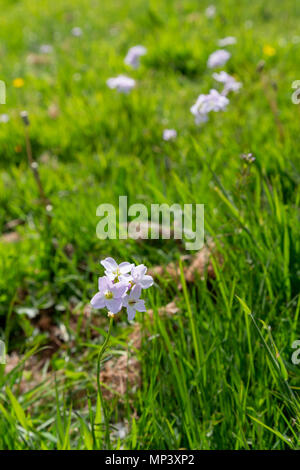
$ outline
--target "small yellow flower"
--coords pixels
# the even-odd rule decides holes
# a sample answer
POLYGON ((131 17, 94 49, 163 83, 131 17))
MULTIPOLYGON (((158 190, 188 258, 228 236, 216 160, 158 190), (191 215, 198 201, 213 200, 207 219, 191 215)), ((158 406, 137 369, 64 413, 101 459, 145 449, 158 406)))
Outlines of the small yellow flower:
POLYGON ((23 78, 15 78, 13 81, 13 86, 16 88, 20 88, 24 86, 24 82, 25 83, 23 78))
POLYGON ((266 45, 263 47, 263 51, 264 55, 265 55, 270 57, 275 55, 276 53, 276 49, 273 47, 269 45, 266 45))

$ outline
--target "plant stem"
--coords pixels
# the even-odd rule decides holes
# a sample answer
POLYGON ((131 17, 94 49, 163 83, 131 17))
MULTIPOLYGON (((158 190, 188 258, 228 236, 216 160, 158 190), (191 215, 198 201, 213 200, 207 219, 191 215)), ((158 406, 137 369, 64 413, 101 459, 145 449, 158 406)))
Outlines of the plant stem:
POLYGON ((45 210, 48 227, 47 230, 48 230, 51 223, 51 218, 50 211, 52 210, 52 206, 49 200, 46 196, 42 183, 38 169, 38 165, 36 161, 34 161, 29 133, 30 122, 26 110, 20 114, 24 124, 25 134, 26 151, 28 162, 30 168, 32 172, 37 185, 41 201, 44 206, 45 210))
POLYGON ((110 449, 109 421, 108 418, 106 411, 105 404, 101 390, 100 378, 100 374, 101 360, 103 356, 109 341, 111 333, 113 322, 113 317, 110 317, 110 320, 108 332, 105 340, 100 350, 98 355, 97 366, 97 389, 98 395, 100 398, 100 400, 104 416, 105 424, 105 437, 107 448, 110 449))

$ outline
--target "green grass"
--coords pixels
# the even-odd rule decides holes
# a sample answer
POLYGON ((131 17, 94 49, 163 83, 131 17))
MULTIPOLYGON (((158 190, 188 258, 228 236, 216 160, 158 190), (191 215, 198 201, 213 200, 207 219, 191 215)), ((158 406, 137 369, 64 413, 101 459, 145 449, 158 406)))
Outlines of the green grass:
POLYGON ((136 352, 127 343, 132 328, 124 317, 114 324, 110 355, 117 357, 128 349, 141 363, 142 384, 106 402, 110 415, 112 448, 135 449, 300 449, 300 368, 291 362, 293 340, 300 338, 298 319, 300 304, 299 174, 299 107, 291 102, 292 82, 299 79, 299 35, 300 6, 295 0, 277 1, 215 1, 217 12, 215 19, 207 19, 203 11, 212 2, 189 0, 163 2, 140 0, 105 2, 90 0, 39 1, 25 0, 14 2, 2 0, 0 27, 0 79, 7 83, 7 104, 0 107, 0 112, 10 115, 9 123, 0 123, 0 232, 6 233, 9 220, 20 219, 18 243, 4 243, 0 238, 0 338, 5 340, 9 357, 16 353, 21 361, 9 373, 0 365, 0 449, 105 449, 105 434, 102 424, 92 434, 93 423, 104 422, 97 398, 96 370, 98 350, 109 324, 102 311, 94 312, 91 320, 84 317, 84 308, 97 288, 97 277, 103 273, 98 261, 106 256, 153 265, 166 265, 186 252, 173 241, 151 240, 138 243, 133 240, 100 241, 96 236, 96 207, 103 202, 117 204, 119 195, 128 195, 129 203, 204 203, 206 237, 213 238, 221 257, 214 258, 215 280, 199 279, 187 286, 182 275, 183 290, 166 276, 147 292, 147 306, 155 311, 153 323, 146 315, 136 317, 143 330, 142 348, 136 352), (224 68, 244 83, 241 92, 233 95, 226 113, 215 113, 203 127, 196 127, 189 109, 199 95, 216 86, 206 65, 208 55, 218 48, 217 40, 229 35, 237 37, 237 44, 229 48, 233 55, 224 68), (49 229, 33 176, 27 165, 23 125, 18 114, 23 108, 29 112, 31 143, 46 193, 53 207, 51 225, 49 229), (107 78, 124 72, 137 80, 138 87, 125 97, 106 87, 107 78), (64 324, 70 338, 48 357, 46 346, 53 343, 49 329, 38 323, 41 317, 48 319, 53 327, 64 324), (141 43, 149 49, 138 71, 128 70, 122 61, 129 47, 141 43), (38 53, 41 43, 54 46, 47 65, 32 65, 27 61, 28 54, 38 53), (158 309, 178 296, 178 313, 168 317, 157 316, 158 309), (178 129, 178 139, 172 143, 162 142, 162 130, 167 127, 178 129), (44 361, 37 377, 25 367, 34 358, 44 361), (239 154, 251 151, 257 160, 246 170, 239 154), (40 314, 33 320, 18 312, 23 308, 36 308, 40 314), (52 103, 59 107, 59 117, 51 120, 47 110, 52 103), (74 26, 80 26, 84 34, 78 39, 69 33, 74 26), (277 53, 270 57, 263 54, 265 44, 274 47, 277 53), (115 427, 121 425, 127 429, 125 437, 117 437, 115 427), (24 78, 24 87, 17 89, 12 84, 16 77, 24 78), (264 59, 265 65, 260 73, 256 66, 264 59), (66 246, 72 244, 73 254, 66 254, 66 246))

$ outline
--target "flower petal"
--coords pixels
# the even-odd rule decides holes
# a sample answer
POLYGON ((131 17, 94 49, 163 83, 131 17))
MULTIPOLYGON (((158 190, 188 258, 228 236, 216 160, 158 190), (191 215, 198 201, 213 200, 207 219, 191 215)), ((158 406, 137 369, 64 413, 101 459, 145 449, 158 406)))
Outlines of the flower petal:
POLYGON ((111 271, 117 269, 118 266, 116 262, 113 258, 109 257, 99 262, 103 265, 106 270, 111 271))
POLYGON ((145 275, 139 282, 140 286, 144 289, 148 288, 152 286, 154 282, 152 276, 149 275, 145 275))
POLYGON ((127 284, 123 282, 119 282, 115 284, 114 283, 111 289, 114 295, 114 298, 121 298, 126 292, 128 288, 128 284, 127 284))
POLYGON ((124 282, 128 284, 129 284, 130 280, 131 282, 133 278, 132 277, 130 274, 122 274, 119 276, 119 280, 124 282))
POLYGON ((105 300, 103 296, 99 291, 91 300, 91 302, 90 302, 93 308, 98 309, 104 308, 105 306, 105 300))
POLYGON ((130 292, 129 297, 131 299, 138 300, 140 298, 141 292, 141 286, 139 284, 135 284, 137 285, 134 285, 130 292))
POLYGON ((135 265, 128 262, 123 262, 119 264, 119 269, 121 274, 124 274, 129 273, 134 266, 135 265))
POLYGON ((127 310, 128 320, 131 321, 134 319, 136 311, 134 308, 130 307, 128 307, 127 310))
POLYGON ((122 308, 122 299, 104 299, 106 300, 105 302, 106 306, 110 312, 111 311, 114 314, 118 313, 122 308))
POLYGON ((129 299, 129 295, 127 293, 123 298, 122 296, 122 300, 123 306, 127 308, 129 304, 128 303, 129 299))
POLYGON ((137 303, 135 305, 135 309, 139 312, 146 312, 145 301, 141 299, 139 299, 137 303))
POLYGON ((98 288, 101 293, 105 292, 107 289, 109 285, 109 279, 105 276, 103 276, 98 279, 98 288))
POLYGON ((132 269, 132 274, 134 278, 139 278, 143 276, 147 271, 147 267, 143 264, 137 266, 133 268, 132 269))

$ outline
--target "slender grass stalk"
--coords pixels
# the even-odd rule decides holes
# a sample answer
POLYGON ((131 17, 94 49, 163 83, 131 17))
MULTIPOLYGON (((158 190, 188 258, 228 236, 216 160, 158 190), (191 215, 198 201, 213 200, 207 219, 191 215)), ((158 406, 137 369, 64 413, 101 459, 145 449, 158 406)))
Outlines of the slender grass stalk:
POLYGON ((38 165, 36 161, 34 161, 29 133, 28 129, 30 125, 30 122, 26 111, 22 111, 20 115, 24 124, 25 134, 26 150, 28 162, 30 168, 32 172, 37 185, 41 200, 45 208, 47 218, 47 222, 49 226, 51 222, 51 217, 49 212, 52 210, 52 206, 49 200, 46 196, 42 183, 38 169, 38 165))
POLYGON ((98 355, 97 366, 97 394, 100 398, 100 400, 104 416, 105 426, 105 438, 106 444, 108 449, 110 449, 110 444, 109 425, 109 421, 107 412, 101 389, 100 378, 100 374, 101 360, 104 354, 108 344, 111 334, 113 322, 113 316, 111 316, 110 319, 109 327, 107 335, 105 340, 100 350, 98 355))

